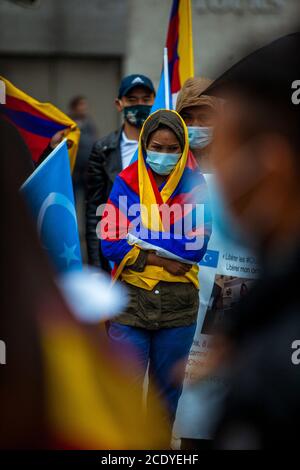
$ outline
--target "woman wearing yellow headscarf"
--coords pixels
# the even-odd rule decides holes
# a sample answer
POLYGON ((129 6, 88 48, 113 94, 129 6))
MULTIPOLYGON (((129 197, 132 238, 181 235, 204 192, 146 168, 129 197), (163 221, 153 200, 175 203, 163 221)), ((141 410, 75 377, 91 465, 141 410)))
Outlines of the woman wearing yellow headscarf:
POLYGON ((149 378, 158 388, 159 392, 166 404, 171 422, 174 420, 178 401, 182 390, 182 384, 175 383, 172 376, 176 362, 187 359, 195 331, 199 302, 198 265, 205 253, 210 234, 210 216, 204 179, 195 160, 189 151, 187 130, 183 120, 175 111, 159 110, 146 120, 140 135, 138 159, 117 177, 101 221, 102 250, 105 256, 116 264, 113 274, 114 279, 119 279, 127 286, 129 294, 129 306, 109 327, 108 331, 110 339, 120 351, 130 349, 138 363, 136 378, 142 383, 149 363, 149 378))

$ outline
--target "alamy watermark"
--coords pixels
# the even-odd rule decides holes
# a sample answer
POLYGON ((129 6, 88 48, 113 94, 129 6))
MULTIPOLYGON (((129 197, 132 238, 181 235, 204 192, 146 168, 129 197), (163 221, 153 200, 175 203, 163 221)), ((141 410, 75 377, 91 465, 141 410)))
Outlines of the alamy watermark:
POLYGON ((96 215, 102 217, 96 228, 98 238, 105 240, 118 240, 127 239, 129 234, 137 238, 155 240, 162 239, 185 240, 185 250, 199 250, 203 248, 205 240, 205 204, 189 203, 183 204, 175 203, 170 206, 167 204, 151 204, 149 209, 144 205, 139 203, 128 205, 128 200, 127 196, 119 196, 118 201, 118 209, 113 203, 102 204, 97 208, 96 215), (151 230, 145 228, 151 226, 151 230))
POLYGON ((6 363, 6 345, 4 341, 0 340, 0 365, 5 365, 6 363))

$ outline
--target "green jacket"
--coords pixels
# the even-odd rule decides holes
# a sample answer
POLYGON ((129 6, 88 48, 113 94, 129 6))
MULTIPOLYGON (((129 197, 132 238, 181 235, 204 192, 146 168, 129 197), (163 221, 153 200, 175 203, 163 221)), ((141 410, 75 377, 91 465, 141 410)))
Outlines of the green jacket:
POLYGON ((166 328, 188 326, 192 324, 196 321, 199 307, 199 290, 191 283, 172 283, 160 281, 152 291, 146 290, 126 283, 129 295, 129 303, 125 312, 113 320, 119 323, 136 327, 154 330, 162 328, 166 328))
MULTIPOLYGON (((136 327, 154 330, 165 328, 188 326, 196 322, 199 306, 199 290, 191 283, 185 283, 179 282, 173 283, 161 281, 150 291, 126 283, 129 297, 129 302, 126 311, 114 320, 119 323, 136 327)), ((146 264, 147 252, 141 250, 136 262, 129 268, 142 273, 146 264)))

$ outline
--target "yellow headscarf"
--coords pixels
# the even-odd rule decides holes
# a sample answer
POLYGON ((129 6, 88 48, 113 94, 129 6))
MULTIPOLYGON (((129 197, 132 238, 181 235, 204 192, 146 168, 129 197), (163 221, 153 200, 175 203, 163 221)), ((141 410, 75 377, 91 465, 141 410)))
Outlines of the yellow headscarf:
MULTIPOLYGON (((176 111, 170 110, 159 110, 147 117, 140 134, 138 149, 138 176, 141 210, 142 223, 147 228, 154 231, 164 231, 154 190, 146 166, 143 152, 145 149, 144 133, 151 120, 156 119, 158 123, 166 125, 167 115, 175 116, 183 131, 184 139, 182 155, 173 171, 171 173, 160 194, 163 202, 166 203, 176 188, 183 174, 187 161, 189 149, 188 142, 188 134, 186 126, 182 118, 176 111)), ((192 282, 198 289, 198 265, 193 265, 188 273, 183 276, 176 276, 171 274, 162 267, 152 266, 147 265, 142 273, 138 273, 130 269, 130 265, 135 262, 140 252, 139 246, 133 246, 132 250, 124 257, 115 274, 114 279, 120 278, 129 283, 148 290, 152 290, 159 281, 176 282, 192 282)))

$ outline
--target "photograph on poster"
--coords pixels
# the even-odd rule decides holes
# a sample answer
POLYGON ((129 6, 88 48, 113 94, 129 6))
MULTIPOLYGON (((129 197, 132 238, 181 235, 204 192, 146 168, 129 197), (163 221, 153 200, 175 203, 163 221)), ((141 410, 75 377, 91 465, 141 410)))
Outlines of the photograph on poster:
POLYGON ((235 304, 244 296, 249 292, 255 280, 242 278, 232 276, 218 275, 215 278, 213 287, 207 310, 203 324, 201 334, 211 334, 216 328, 221 326, 226 321, 226 317, 230 312, 235 304))

